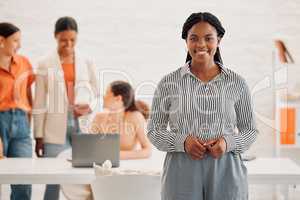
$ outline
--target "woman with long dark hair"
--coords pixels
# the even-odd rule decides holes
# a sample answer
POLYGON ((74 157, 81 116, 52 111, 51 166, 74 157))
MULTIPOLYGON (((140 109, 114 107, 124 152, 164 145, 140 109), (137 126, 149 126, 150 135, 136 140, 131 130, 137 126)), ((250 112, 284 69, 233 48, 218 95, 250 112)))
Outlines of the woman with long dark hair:
POLYGON ((136 100, 135 99, 134 91, 130 84, 124 81, 114 81, 109 86, 104 97, 104 110, 106 111, 97 114, 91 127, 91 132, 100 134, 103 133, 120 133, 120 159, 137 159, 148 158, 151 154, 151 145, 146 135, 145 131, 146 121, 149 116, 149 109, 147 104, 142 101, 136 100))
POLYGON ((158 85, 154 96, 148 129, 148 136, 150 140, 159 150, 168 152, 165 159, 162 180, 162 200, 244 200, 248 199, 247 170, 241 159, 240 154, 248 149, 255 140, 258 132, 255 123, 249 88, 242 77, 224 66, 221 57, 219 45, 226 31, 217 17, 207 12, 192 13, 183 24, 182 37, 186 42, 188 53, 185 65, 177 70, 165 76, 158 85))
MULTIPOLYGON (((128 82, 122 81, 114 81, 108 87, 104 96, 104 111, 96 114, 89 131, 94 134, 106 134, 115 133, 120 134, 120 160, 139 159, 145 159, 151 156, 151 144, 146 135, 145 128, 147 120, 149 116, 149 109, 147 104, 139 100, 135 100, 134 90, 128 82)), ((63 192, 67 199, 85 199, 87 200, 92 199, 92 195, 90 185, 62 185, 63 192)))
MULTIPOLYGON (((32 109, 31 86, 34 81, 34 77, 31 64, 27 58, 17 54, 18 51, 21 46, 21 32, 19 28, 10 23, 0 23, 0 135, 3 145, 3 155, 6 157, 32 157, 32 140, 30 134, 30 114, 32 109)), ((10 198, 13 200, 17 200, 22 199, 27 200, 31 199, 31 185, 11 185, 12 192, 10 198)))

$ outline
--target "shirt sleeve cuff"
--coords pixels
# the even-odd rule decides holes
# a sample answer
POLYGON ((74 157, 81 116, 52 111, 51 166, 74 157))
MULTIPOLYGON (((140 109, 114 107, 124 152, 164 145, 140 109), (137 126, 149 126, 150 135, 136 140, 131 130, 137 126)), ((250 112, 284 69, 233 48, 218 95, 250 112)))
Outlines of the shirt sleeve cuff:
POLYGON ((177 134, 175 138, 175 151, 178 152, 185 152, 184 145, 184 143, 186 139, 188 136, 189 135, 177 134))
POLYGON ((236 146, 235 138, 234 135, 230 134, 231 135, 224 135, 223 138, 225 139, 226 145, 226 152, 230 152, 235 150, 236 146))

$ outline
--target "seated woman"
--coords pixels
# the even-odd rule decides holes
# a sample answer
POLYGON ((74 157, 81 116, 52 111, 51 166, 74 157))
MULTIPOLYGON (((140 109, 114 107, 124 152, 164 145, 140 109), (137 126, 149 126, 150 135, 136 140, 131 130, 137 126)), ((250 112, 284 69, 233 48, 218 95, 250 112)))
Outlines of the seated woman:
MULTIPOLYGON (((129 83, 122 81, 115 81, 109 86, 104 97, 104 112, 98 113, 95 117, 90 128, 90 133, 97 134, 120 133, 120 159, 124 160, 127 159, 140 159, 150 157, 151 153, 151 145, 145 133, 146 124, 146 120, 149 116, 149 109, 148 105, 141 101, 135 101, 133 89, 129 83)), ((92 199, 92 193, 90 185, 62 185, 62 189, 65 196, 68 200, 75 200, 79 199, 90 200, 92 199)))
POLYGON ((146 124, 146 120, 149 116, 149 110, 148 105, 141 101, 135 101, 134 91, 130 84, 126 82, 122 81, 116 81, 112 82, 108 88, 104 97, 104 112, 98 113, 95 118, 91 126, 90 131, 92 133, 98 133, 102 134, 111 133, 120 133, 120 159, 140 159, 150 157, 151 153, 151 145, 145 133, 146 124))

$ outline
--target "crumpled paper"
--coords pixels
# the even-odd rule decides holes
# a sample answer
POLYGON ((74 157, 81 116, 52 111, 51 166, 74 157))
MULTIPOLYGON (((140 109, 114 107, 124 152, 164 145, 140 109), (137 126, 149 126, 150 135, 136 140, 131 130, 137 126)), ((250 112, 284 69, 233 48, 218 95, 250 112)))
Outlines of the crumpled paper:
POLYGON ((101 166, 94 163, 93 166, 95 171, 95 175, 98 176, 104 176, 123 175, 148 175, 157 176, 161 176, 161 172, 160 171, 148 170, 123 169, 119 168, 112 168, 112 164, 110 160, 106 160, 101 166))

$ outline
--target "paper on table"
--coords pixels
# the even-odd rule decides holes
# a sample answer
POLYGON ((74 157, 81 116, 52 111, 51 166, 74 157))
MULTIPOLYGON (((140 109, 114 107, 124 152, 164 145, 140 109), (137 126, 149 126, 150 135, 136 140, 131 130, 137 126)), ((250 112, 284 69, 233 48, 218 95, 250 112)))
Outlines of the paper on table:
POLYGON ((110 160, 106 160, 102 165, 103 166, 96 165, 94 162, 94 168, 96 177, 97 176, 104 176, 123 175, 147 175, 160 176, 161 174, 161 172, 160 171, 150 170, 142 170, 128 169, 112 168, 112 164, 110 160))

